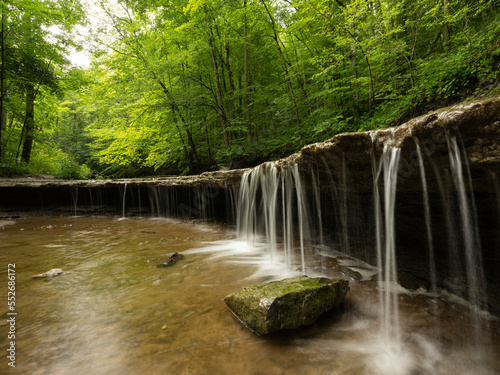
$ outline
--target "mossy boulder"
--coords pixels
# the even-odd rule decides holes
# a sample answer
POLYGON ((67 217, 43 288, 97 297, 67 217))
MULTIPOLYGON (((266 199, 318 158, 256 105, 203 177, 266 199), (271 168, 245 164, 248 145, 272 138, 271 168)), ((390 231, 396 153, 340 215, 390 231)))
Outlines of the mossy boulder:
POLYGON ((312 324, 318 317, 342 303, 349 289, 347 280, 336 280, 324 278, 312 278, 304 276, 280 280, 245 288, 241 291, 226 296, 224 300, 226 304, 236 317, 251 330, 258 335, 261 335, 280 330, 297 328, 301 326, 312 324))

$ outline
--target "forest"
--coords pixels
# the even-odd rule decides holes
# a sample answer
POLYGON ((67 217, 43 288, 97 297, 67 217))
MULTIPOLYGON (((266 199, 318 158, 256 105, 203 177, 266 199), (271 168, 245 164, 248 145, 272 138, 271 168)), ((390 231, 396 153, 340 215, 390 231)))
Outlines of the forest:
POLYGON ((31 174, 48 174, 61 178, 90 178, 199 173, 203 171, 254 166, 264 161, 277 159, 295 152, 307 144, 326 140, 338 133, 369 130, 402 124, 411 118, 451 104, 500 95, 500 0, 100 0, 95 2, 82 0, 2 0, 0 40, 0 176, 31 174), (79 66, 70 57, 78 51, 86 53, 91 61, 79 66))

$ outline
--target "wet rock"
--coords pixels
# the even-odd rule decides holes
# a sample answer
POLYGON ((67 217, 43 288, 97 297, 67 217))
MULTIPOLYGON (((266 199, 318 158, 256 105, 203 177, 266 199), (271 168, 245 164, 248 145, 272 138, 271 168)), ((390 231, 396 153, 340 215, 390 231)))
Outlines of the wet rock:
POLYGON ((354 281, 361 281, 363 277, 361 273, 350 268, 349 267, 341 266, 340 269, 342 274, 346 277, 354 281))
POLYGON ((224 300, 226 304, 236 317, 251 330, 258 335, 266 334, 274 331, 297 328, 301 326, 312 324, 320 315, 334 308, 343 302, 346 294, 349 289, 347 280, 335 280, 324 278, 310 278, 305 276, 280 280, 245 288, 241 291, 226 296, 224 300))
POLYGON ((180 254, 177 252, 176 252, 170 256, 170 257, 166 259, 161 263, 157 265, 158 268, 171 266, 172 265, 176 263, 178 261, 184 258, 184 255, 180 254))
POLYGON ((68 272, 64 272, 62 269, 58 268, 54 268, 44 273, 32 276, 33 279, 43 278, 47 278, 65 275, 69 273, 68 272))

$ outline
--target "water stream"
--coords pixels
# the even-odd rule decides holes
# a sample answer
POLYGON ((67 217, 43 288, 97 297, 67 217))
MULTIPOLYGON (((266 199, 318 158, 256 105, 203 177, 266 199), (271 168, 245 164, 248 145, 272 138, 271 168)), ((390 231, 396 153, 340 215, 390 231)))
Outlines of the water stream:
MULTIPOLYGON (((238 239, 234 230, 222 225, 159 219, 138 219, 118 220, 110 218, 80 217, 71 218, 45 217, 19 220, 14 223, 3 223, 0 232, 0 265, 15 262, 17 271, 17 367, 12 372, 4 360, 2 373, 36 374, 134 374, 139 373, 164 374, 424 374, 495 374, 500 368, 499 357, 491 356, 487 362, 478 353, 500 351, 499 322, 490 322, 497 331, 488 347, 471 347, 467 328, 468 308, 445 297, 433 298, 424 294, 400 293, 399 298, 403 351, 395 352, 380 344, 377 280, 371 280, 377 269, 335 252, 324 259, 306 253, 306 273, 312 276, 340 277, 340 263, 364 272, 366 281, 352 283, 346 304, 340 309, 327 314, 310 327, 259 338, 243 327, 226 308, 222 297, 247 285, 301 273, 272 261, 265 246, 252 246, 238 239), (157 264, 175 251, 185 254, 185 259, 171 268, 155 268, 157 264), (30 276, 60 266, 70 274, 45 280, 30 276)), ((7 346, 6 323, 1 326, 0 347, 5 353, 7 346)), ((4 272, 2 292, 5 296, 6 280, 4 272)), ((1 317, 6 321, 7 310, 5 306, 1 317)))

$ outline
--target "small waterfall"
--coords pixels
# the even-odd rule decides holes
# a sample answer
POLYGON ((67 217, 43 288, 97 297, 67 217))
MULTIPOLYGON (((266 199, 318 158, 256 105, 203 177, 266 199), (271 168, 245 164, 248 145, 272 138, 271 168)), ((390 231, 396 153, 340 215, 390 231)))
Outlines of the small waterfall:
POLYGON ((259 234, 263 235, 273 261, 283 261, 287 269, 292 270, 298 265, 302 273, 305 273, 306 266, 305 253, 306 240, 308 233, 307 205, 297 164, 278 169, 272 162, 257 167, 252 171, 245 172, 242 178, 238 205, 237 222, 238 236, 243 240, 255 246, 259 241, 259 234), (297 263, 296 250, 299 250, 300 261, 297 263))
POLYGON ((94 210, 94 201, 92 191, 93 190, 89 188, 88 190, 89 196, 89 198, 91 210, 94 210))
POLYGON ((266 241, 270 248, 271 258, 273 261, 277 255, 277 230, 276 226, 277 218, 277 197, 279 184, 278 177, 278 172, 275 166, 271 166, 268 173, 263 173, 260 177, 260 187, 262 192, 263 208, 263 214, 265 222, 266 233, 266 241))
POLYGON ((237 218, 237 224, 238 236, 244 241, 251 243, 255 242, 257 219, 257 210, 256 203, 257 186, 259 166, 253 171, 245 171, 242 177, 238 203, 237 218))
POLYGON ((128 184, 126 183, 125 182, 122 198, 122 218, 125 218, 126 216, 126 198, 127 188, 128 184))
POLYGON ((374 201, 376 228, 377 266, 382 270, 379 274, 379 313, 381 321, 381 334, 388 341, 393 341, 398 345, 400 341, 399 313, 397 285, 396 249, 395 230, 395 212, 397 177, 400 154, 400 149, 386 146, 377 167, 376 160, 372 159, 372 169, 374 172, 374 201), (383 194, 380 194, 379 187, 379 181, 383 180, 383 194))
POLYGON ((238 207, 237 208, 238 200, 238 196, 239 190, 232 186, 226 186, 225 203, 227 218, 228 223, 235 223, 237 219, 237 215, 238 207))
POLYGON ((287 212, 291 212, 292 208, 293 198, 293 183, 290 174, 284 174, 282 178, 282 211, 284 247, 285 263, 289 267, 292 262, 293 258, 293 227, 294 227, 292 215, 287 215, 287 212))
POLYGON ((426 229, 429 257, 430 288, 431 293, 436 294, 437 292, 436 269, 434 255, 433 240, 432 236, 430 207, 426 176, 424 165, 424 161, 419 143, 417 139, 415 139, 416 146, 422 183, 423 199, 425 218, 426 229))
POLYGON ((138 187, 137 190, 138 200, 139 216, 140 217, 142 217, 142 209, 141 194, 140 187, 138 187))
POLYGON ((335 181, 333 172, 330 168, 328 163, 325 157, 321 155, 321 163, 324 168, 329 171, 328 175, 330 195, 331 202, 332 206, 330 207, 333 218, 332 222, 328 223, 333 232, 337 232, 337 237, 332 239, 335 247, 339 249, 345 249, 346 239, 343 237, 346 235, 347 231, 345 227, 347 224, 343 214, 343 206, 342 202, 338 188, 339 183, 335 181), (340 230, 336 230, 338 226, 340 226, 340 230))
POLYGON ((462 155, 455 136, 453 136, 447 133, 447 139, 449 151, 450 166, 454 185, 457 192, 457 197, 460 214, 461 229, 463 248, 465 252, 465 264, 467 283, 469 301, 471 305, 471 315, 473 322, 476 337, 474 339, 478 342, 485 339, 482 335, 484 331, 481 326, 480 319, 478 315, 477 308, 486 308, 485 283, 482 262, 481 246, 477 218, 475 202, 472 187, 472 181, 466 157, 462 155), (465 164, 461 161, 465 159, 465 164))

